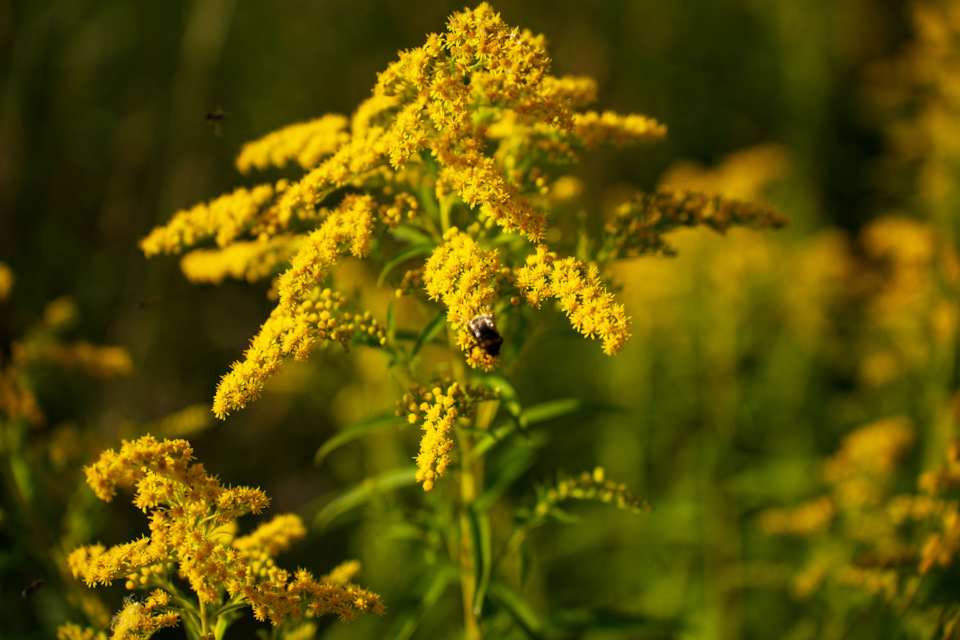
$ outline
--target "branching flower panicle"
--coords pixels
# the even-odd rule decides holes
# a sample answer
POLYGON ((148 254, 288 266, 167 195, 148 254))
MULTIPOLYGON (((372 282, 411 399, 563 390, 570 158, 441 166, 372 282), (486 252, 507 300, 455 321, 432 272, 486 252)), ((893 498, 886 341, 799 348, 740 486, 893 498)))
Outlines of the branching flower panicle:
POLYGON ((385 339, 382 329, 370 312, 354 313, 350 311, 345 295, 330 289, 315 289, 301 296, 300 302, 293 307, 292 313, 281 307, 275 308, 245 353, 245 359, 234 363, 230 372, 223 377, 218 385, 212 410, 221 420, 233 410, 242 408, 259 396, 266 381, 276 373, 285 357, 304 360, 319 341, 338 341, 346 347, 355 335, 365 338, 374 344, 381 344, 385 339))
POLYGON ((301 568, 291 580, 291 574, 277 567, 272 558, 306 533, 299 516, 282 514, 245 537, 233 538, 234 520, 245 513, 259 513, 270 502, 260 489, 224 486, 194 461, 192 449, 185 440, 157 440, 147 435, 135 441, 125 441, 119 451, 108 450, 86 470, 88 483, 100 499, 111 501, 119 488, 136 486, 134 504, 149 516, 150 536, 108 548, 93 544, 76 549, 68 559, 74 575, 92 586, 125 579, 128 588, 158 588, 144 604, 129 601, 114 622, 130 632, 130 637, 144 637, 149 625, 170 626, 180 616, 197 616, 196 611, 170 606, 170 594, 176 593, 169 580, 173 571, 188 582, 202 604, 222 604, 226 598, 235 603, 248 602, 257 618, 278 624, 289 617, 334 614, 346 621, 360 612, 383 613, 382 605, 374 594, 348 583, 324 583, 301 568))
POLYGON ((273 199, 276 193, 272 185, 260 185, 251 189, 241 187, 208 203, 201 203, 188 210, 180 211, 164 226, 156 228, 139 243, 146 257, 162 254, 179 254, 185 249, 211 239, 215 240, 218 246, 223 247, 240 238, 242 234, 252 228, 258 215, 273 199))
POLYGON ((253 282, 269 277, 288 264, 290 260, 300 249, 304 241, 302 236, 280 235, 271 238, 242 242, 236 242, 221 249, 195 249, 183 256, 180 263, 181 270, 188 280, 196 284, 220 284, 228 278, 253 282))
POLYGON ((534 253, 527 257, 526 264, 515 271, 515 282, 530 306, 539 307, 543 300, 549 297, 557 298, 561 309, 566 313, 575 329, 587 337, 602 339, 604 353, 611 356, 617 353, 629 337, 629 319, 624 308, 606 288, 599 278, 599 269, 595 266, 588 266, 578 259, 571 257, 560 259, 544 245, 539 245, 534 253))
POLYGON ((332 154, 350 139, 347 129, 349 122, 345 116, 338 114, 329 114, 308 122, 293 124, 271 133, 259 140, 245 144, 236 160, 236 168, 246 174, 252 169, 262 170, 272 167, 283 167, 295 160, 303 169, 308 170, 317 166, 321 159, 332 154))
POLYGON ((617 257, 633 257, 646 254, 670 255, 676 252, 662 235, 680 227, 706 226, 723 234, 732 225, 756 228, 778 228, 786 225, 788 220, 769 206, 696 192, 661 189, 653 193, 638 193, 634 198, 618 207, 614 218, 605 228, 607 243, 604 250, 610 260, 617 257))
MULTIPOLYGON (((306 172, 298 179, 238 191, 175 216, 169 224, 155 230, 140 244, 147 255, 193 251, 182 260, 182 269, 195 281, 214 282, 227 278, 275 278, 278 303, 243 356, 219 382, 212 411, 221 418, 253 401, 288 356, 301 360, 322 340, 349 342, 355 335, 371 346, 383 346, 392 364, 414 365, 424 344, 435 341, 442 330, 438 322, 413 333, 403 326, 398 304, 388 310, 386 337, 369 313, 359 317, 345 310, 347 299, 336 291, 334 268, 346 254, 383 261, 381 275, 395 291, 439 303, 446 311, 448 345, 463 353, 469 367, 490 371, 501 363, 500 344, 510 344, 502 359, 513 359, 522 341, 526 312, 501 303, 505 287, 515 305, 523 298, 533 308, 552 298, 581 335, 600 341, 604 354, 617 355, 630 336, 630 319, 600 274, 615 259, 669 249, 662 235, 680 226, 706 225, 723 232, 729 225, 780 226, 785 221, 769 208, 696 193, 657 192, 624 205, 602 239, 590 239, 587 224, 578 225, 574 239, 567 223, 556 219, 579 189, 576 179, 555 169, 573 164, 595 146, 653 143, 666 137, 666 127, 651 117, 590 108, 597 98, 597 82, 587 77, 553 76, 543 36, 508 26, 487 2, 450 15, 444 32, 428 35, 422 46, 403 51, 379 76, 370 96, 347 118, 334 114, 279 130, 245 146, 236 163, 242 172, 298 162, 306 172), (516 343, 500 331, 520 327, 516 343)), ((425 427, 416 477, 428 490, 450 465, 451 429, 463 415, 462 380, 414 403, 430 408, 408 414, 425 427)))
POLYGON ((447 309, 448 322, 458 327, 457 336, 458 345, 468 356, 467 362, 472 366, 489 370, 493 368, 494 357, 480 349, 466 327, 470 320, 493 307, 498 298, 497 278, 502 270, 496 250, 482 250, 470 236, 453 227, 444 236, 444 243, 436 248, 424 267, 422 277, 425 290, 431 299, 441 301, 447 309))
POLYGON ((416 478, 426 492, 432 490, 437 479, 444 475, 451 461, 450 455, 454 445, 450 435, 457 418, 470 418, 474 404, 499 397, 499 392, 484 387, 462 386, 454 381, 445 387, 435 386, 429 390, 419 385, 413 385, 398 403, 397 416, 406 415, 410 424, 421 424, 422 436, 419 453, 416 459, 418 468, 416 478))

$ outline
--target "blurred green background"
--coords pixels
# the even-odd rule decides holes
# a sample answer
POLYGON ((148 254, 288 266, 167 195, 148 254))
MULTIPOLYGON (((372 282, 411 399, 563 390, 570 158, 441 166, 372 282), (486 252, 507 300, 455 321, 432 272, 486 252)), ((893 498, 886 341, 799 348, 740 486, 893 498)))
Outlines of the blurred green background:
MULTIPOLYGON (((568 396, 621 404, 626 412, 558 423, 511 498, 532 503, 532 485, 599 465, 655 504, 653 515, 636 516, 593 505, 577 507, 580 524, 548 526, 533 538, 533 604, 544 614, 593 608, 647 617, 650 625, 596 632, 588 637, 780 638, 791 637, 875 637, 892 612, 834 620, 828 603, 792 598, 784 576, 805 552, 799 544, 763 537, 755 527, 758 512, 817 495, 817 465, 853 428, 890 415, 907 415, 916 425, 920 447, 903 483, 908 488, 919 466, 941 461, 943 416, 955 384, 955 331, 935 336, 928 320, 956 297, 942 247, 915 264, 925 297, 876 311, 874 302, 902 266, 896 243, 913 237, 893 231, 887 251, 857 235, 875 220, 895 212, 920 222, 919 243, 953 248, 955 193, 925 199, 922 163, 935 158, 952 177, 958 156, 922 152, 932 141, 916 136, 912 155, 890 141, 896 124, 921 119, 938 79, 920 75, 915 86, 888 69, 917 39, 912 3, 887 1, 627 0, 494 2, 506 22, 547 36, 554 74, 586 74, 599 81, 599 108, 647 114, 669 125, 668 141, 653 148, 595 151, 576 170, 586 184, 585 211, 601 217, 625 184, 652 189, 679 160, 718 167, 736 150, 773 143, 784 164, 776 179, 750 193, 774 204, 793 221, 787 231, 684 237, 679 259, 643 259, 616 272, 635 323, 632 343, 615 360, 602 356, 597 345, 565 335, 563 317, 551 315, 558 331, 534 345, 514 384, 527 404, 568 396), (895 353, 893 373, 875 382, 861 362, 883 349, 895 353), (891 308, 907 318, 892 329, 884 322, 891 308), (754 563, 768 568, 766 581, 751 578, 754 563), (896 359, 917 345, 922 354, 911 360, 896 359)), ((66 420, 111 447, 173 411, 211 400, 216 384, 270 311, 265 285, 190 286, 173 259, 145 260, 135 243, 176 211, 253 181, 237 173, 232 162, 242 144, 289 123, 355 108, 399 49, 419 46, 462 2, 358 0, 352 2, 215 0, 144 2, 124 0, 0 0, 0 258, 17 276, 12 296, 0 309, 2 356, 52 299, 69 294, 81 309, 74 335, 130 349, 136 371, 127 379, 100 384, 67 382, 39 393, 48 421, 30 436, 40 443, 66 420), (216 108, 226 112, 221 136, 205 119, 216 108)), ((314 450, 347 422, 391 410, 402 391, 379 377, 375 354, 326 350, 283 375, 260 402, 191 438, 199 459, 225 482, 261 486, 273 500, 271 511, 310 514, 342 488, 409 459, 415 451, 415 433, 356 443, 315 467, 314 450)), ((422 498, 402 494, 317 532, 280 562, 322 573, 349 556, 366 562, 360 582, 383 595, 390 611, 404 609, 404 543, 378 539, 378 514, 422 498)), ((19 591, 38 574, 37 559, 19 551, 25 526, 7 506, 0 522, 0 616, 14 638, 43 638, 67 615, 55 579, 24 602, 19 591)), ((111 505, 89 505, 90 534, 108 544, 135 537, 145 523, 123 500, 111 505)), ((428 614, 416 637, 455 637, 456 599, 428 614)), ((382 637, 390 617, 321 629, 333 637, 382 637)), ((947 100, 945 128, 960 120, 947 100)), ((252 636, 252 626, 237 628, 238 637, 252 636)))

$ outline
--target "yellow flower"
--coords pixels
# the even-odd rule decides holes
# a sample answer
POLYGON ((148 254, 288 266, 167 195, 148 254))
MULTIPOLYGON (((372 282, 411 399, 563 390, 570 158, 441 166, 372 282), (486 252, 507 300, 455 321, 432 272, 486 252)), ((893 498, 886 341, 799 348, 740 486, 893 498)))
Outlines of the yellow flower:
POLYGON ((245 553, 255 549, 261 550, 267 555, 272 557, 283 551, 287 550, 294 541, 301 539, 306 535, 306 530, 300 517, 294 514, 283 514, 275 517, 272 521, 262 524, 253 532, 246 536, 234 539, 231 546, 245 553))
POLYGON ((496 251, 481 249, 471 237, 452 227, 444 236, 444 244, 437 247, 425 264, 422 276, 425 290, 431 299, 441 301, 447 308, 448 321, 457 327, 458 343, 471 358, 467 361, 473 366, 480 366, 486 369, 492 368, 494 358, 477 346, 467 327, 468 323, 475 317, 488 311, 497 300, 498 288, 496 280, 501 270, 496 251))
POLYGON ((106 640, 106 634, 102 631, 95 630, 90 628, 85 628, 73 623, 68 623, 59 627, 57 631, 57 640, 106 640))
POLYGON ((347 582, 335 583, 315 580, 308 571, 298 570, 295 582, 288 582, 289 573, 276 567, 272 557, 306 534, 299 516, 282 514, 245 537, 233 538, 234 520, 247 513, 259 513, 269 502, 260 489, 224 486, 194 461, 191 447, 185 440, 157 440, 149 435, 134 441, 125 441, 119 451, 106 450, 94 464, 85 469, 89 485, 101 499, 111 501, 119 487, 136 486, 134 504, 149 516, 150 536, 108 548, 101 545, 89 545, 73 550, 68 559, 71 571, 89 585, 108 584, 119 578, 127 578, 129 587, 160 586, 143 604, 130 599, 115 619, 114 634, 120 637, 142 637, 151 628, 176 624, 176 612, 170 611, 169 580, 174 573, 185 579, 202 603, 222 603, 225 597, 248 601, 258 618, 278 623, 291 616, 335 614, 345 620, 367 610, 382 614, 383 608, 376 595, 347 582))
POLYGON ((156 228, 140 242, 140 246, 147 258, 162 253, 169 254, 181 253, 184 249, 209 239, 215 239, 218 246, 222 247, 234 241, 253 227, 259 213, 274 199, 275 191, 271 185, 260 185, 252 189, 239 188, 230 194, 222 196, 208 203, 201 203, 188 210, 178 212, 165 226, 156 228))
POLYGON ((457 419, 472 417, 474 404, 499 397, 499 392, 482 387, 466 386, 454 382, 442 387, 438 385, 429 390, 419 385, 413 385, 398 403, 397 416, 406 415, 410 424, 421 424, 422 435, 419 454, 416 458, 418 470, 415 478, 422 483, 424 491, 432 491, 437 480, 444 475, 451 461, 450 455, 454 445, 450 434, 457 419))
POLYGON ((169 595, 157 589, 143 604, 131 596, 126 599, 122 610, 115 615, 111 624, 111 640, 144 640, 150 637, 162 628, 176 626, 179 622, 179 614, 166 610, 170 602, 169 595))
POLYGON ((288 357, 303 360, 320 340, 338 341, 346 347, 355 334, 362 336, 377 345, 386 340, 378 323, 369 312, 354 314, 348 310, 346 298, 341 293, 327 289, 314 288, 311 292, 300 295, 300 300, 290 311, 281 304, 276 307, 251 342, 244 359, 233 364, 230 372, 223 376, 218 385, 213 405, 213 413, 223 420, 232 410, 241 409, 259 396, 266 381, 276 373, 284 359, 288 357))
POLYGON ((301 236, 281 235, 271 238, 267 238, 246 242, 236 242, 221 249, 194 249, 181 258, 181 270, 188 280, 197 284, 220 284, 227 278, 253 282, 275 274, 281 266, 285 266, 301 247, 304 240, 301 236))
POLYGON ((317 165, 320 159, 333 153, 349 139, 349 135, 345 130, 348 124, 347 118, 339 114, 329 114, 308 122, 293 124, 271 133, 261 139, 244 145, 236 161, 236 167, 245 174, 253 168, 261 170, 271 167, 283 167, 292 160, 296 160, 304 169, 311 169, 317 165))
MULTIPOLYGON (((602 340, 604 353, 616 354, 629 336, 628 316, 603 284, 591 258, 557 258, 546 244, 548 220, 544 209, 577 192, 570 179, 553 179, 547 167, 578 162, 581 153, 602 143, 618 145, 657 141, 665 137, 666 127, 647 116, 584 109, 596 99, 597 85, 591 78, 552 75, 544 37, 508 26, 487 3, 452 14, 443 33, 428 35, 423 46, 404 51, 379 75, 371 97, 360 104, 348 119, 335 114, 282 129, 247 145, 236 162, 241 170, 285 165, 296 158, 306 171, 300 179, 235 192, 181 213, 140 242, 145 254, 174 253, 215 241, 220 250, 198 249, 183 258, 182 269, 193 281, 218 282, 225 277, 260 278, 291 264, 276 280, 280 302, 243 357, 219 383, 213 411, 220 417, 256 398, 286 356, 304 358, 319 339, 346 341, 354 330, 316 297, 333 267, 348 252, 360 258, 385 253, 412 235, 436 244, 439 230, 449 230, 422 269, 407 269, 399 290, 405 293, 422 281, 429 297, 446 305, 457 343, 471 367, 492 370, 495 358, 478 345, 467 323, 491 309, 510 270, 500 268, 497 251, 479 248, 476 236, 499 231, 516 235, 512 244, 494 236, 488 246, 505 246, 507 256, 523 250, 523 242, 537 243, 536 255, 514 271, 521 292, 533 307, 549 296, 556 299, 578 332, 602 340), (347 186, 358 189, 330 208, 325 204, 347 186), (377 234, 387 227, 398 231, 380 244, 377 234), (450 226, 453 219, 472 231, 470 236, 450 226)), ((659 234, 679 225, 705 224, 721 231, 731 224, 776 225, 783 221, 765 208, 693 194, 658 194, 629 203, 609 229, 610 237, 594 259, 601 265, 615 258, 668 249, 659 234)), ((360 328, 378 339, 382 336, 372 322, 360 328)))
POLYGON ((561 309, 566 313, 575 329, 587 337, 602 339, 604 354, 615 355, 629 337, 629 319, 622 304, 618 304, 600 280, 598 267, 588 266, 574 257, 559 259, 544 245, 539 245, 535 253, 527 257, 526 265, 515 270, 515 282, 529 304, 537 308, 546 297, 557 298, 561 309))
POLYGON ((338 208, 330 213, 319 228, 309 235, 303 245, 293 258, 291 266, 279 279, 279 291, 281 305, 294 305, 302 295, 322 282, 329 270, 347 250, 356 257, 363 257, 369 251, 375 205, 373 197, 349 195, 342 202, 338 208))

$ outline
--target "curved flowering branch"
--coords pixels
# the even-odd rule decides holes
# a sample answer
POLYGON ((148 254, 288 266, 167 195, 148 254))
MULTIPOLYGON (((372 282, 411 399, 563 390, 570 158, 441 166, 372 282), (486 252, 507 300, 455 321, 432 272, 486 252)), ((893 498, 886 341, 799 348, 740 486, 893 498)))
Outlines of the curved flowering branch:
POLYGON ((526 264, 515 271, 516 284, 530 305, 538 308, 545 298, 552 297, 558 300, 561 308, 568 316, 574 328, 585 336, 594 339, 599 337, 602 341, 604 354, 615 355, 629 337, 629 319, 622 304, 618 304, 600 280, 598 267, 585 265, 582 261, 572 257, 560 259, 544 245, 539 245, 534 253, 527 258, 526 264))
POLYGON ((494 357, 480 349, 465 327, 470 320, 489 309, 496 302, 498 290, 496 279, 502 269, 496 251, 481 249, 473 239, 453 227, 444 236, 445 242, 435 250, 424 266, 422 277, 425 290, 431 299, 440 300, 447 308, 448 321, 458 327, 457 340, 460 347, 468 356, 468 364, 488 370, 493 369, 494 357))
POLYGON ((383 613, 383 607, 376 595, 349 583, 318 581, 303 568, 293 575, 277 567, 272 557, 306 534, 301 518, 291 514, 279 516, 247 536, 234 538, 235 520, 243 514, 261 512, 270 502, 260 489, 224 486, 194 460, 192 447, 184 440, 157 440, 149 435, 134 441, 125 441, 119 451, 108 450, 92 465, 85 469, 88 483, 99 498, 111 502, 119 488, 136 487, 133 503, 149 517, 150 536, 108 548, 98 544, 81 547, 70 554, 69 563, 74 575, 92 586, 109 584, 123 578, 130 589, 158 587, 146 604, 128 602, 118 616, 122 624, 136 630, 151 625, 170 626, 178 615, 197 615, 190 609, 172 613, 171 595, 177 593, 169 581, 174 572, 185 579, 201 603, 222 605, 228 598, 232 604, 249 603, 258 619, 278 623, 292 616, 334 614, 346 621, 361 612, 383 613), (160 617, 154 616, 154 609, 165 611, 160 617))
POLYGON ((450 456, 454 445, 450 434, 457 419, 471 417, 475 404, 500 397, 498 392, 481 386, 461 385, 454 381, 442 387, 438 385, 429 390, 419 385, 413 385, 398 403, 397 416, 406 415, 409 424, 421 424, 422 436, 419 453, 416 459, 418 469, 416 475, 417 481, 422 483, 424 491, 431 491, 440 477, 444 475, 451 461, 450 456))
MULTIPOLYGON (((780 226, 784 220, 767 208, 709 196, 661 192, 636 198, 622 207, 600 243, 580 242, 575 257, 564 257, 557 246, 572 247, 563 224, 552 225, 550 214, 570 185, 552 169, 577 162, 583 153, 602 144, 622 145, 655 142, 666 137, 666 126, 647 116, 589 109, 598 92, 592 78, 553 75, 543 36, 508 26, 487 3, 452 14, 443 33, 429 34, 422 46, 404 51, 379 76, 371 94, 349 117, 333 114, 281 129, 245 146, 236 162, 241 172, 298 163, 306 170, 302 178, 235 192, 178 214, 140 243, 146 254, 191 252, 182 260, 182 269, 196 282, 217 282, 226 277, 249 279, 275 277, 279 302, 245 354, 219 383, 213 409, 220 418, 252 401, 287 357, 302 358, 324 339, 346 343, 352 335, 370 335, 369 344, 385 343, 377 325, 365 314, 359 326, 330 281, 332 268, 348 253, 363 259, 374 256, 392 268, 416 257, 429 256, 421 265, 407 269, 398 290, 439 302, 446 308, 449 333, 471 367, 488 371, 497 366, 500 342, 493 312, 512 273, 522 298, 533 308, 554 297, 579 333, 601 341, 604 353, 615 355, 629 337, 629 319, 600 277, 599 267, 612 260, 648 252, 670 252, 662 234, 682 225, 705 224, 721 231, 731 225, 780 226)), ((406 361, 400 346, 390 343, 396 361, 406 361)))
POLYGON ((681 227, 706 226, 722 234, 732 226, 743 226, 755 228, 779 228, 787 225, 789 221, 770 206, 692 191, 660 189, 653 193, 638 193, 631 200, 620 205, 616 211, 616 217, 606 227, 604 258, 608 260, 649 254, 670 255, 676 253, 662 235, 681 227))

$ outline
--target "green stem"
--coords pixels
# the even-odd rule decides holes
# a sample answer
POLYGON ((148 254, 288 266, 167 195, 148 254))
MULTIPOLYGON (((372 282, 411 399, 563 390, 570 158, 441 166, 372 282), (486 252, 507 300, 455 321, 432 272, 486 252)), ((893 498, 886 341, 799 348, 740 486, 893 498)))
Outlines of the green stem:
POLYGON ((454 198, 449 195, 440 199, 440 208, 441 228, 444 235, 450 228, 450 215, 454 198))
POLYGON ((206 606, 204 601, 201 597, 199 601, 200 611, 200 616, 201 627, 200 631, 203 638, 206 638, 209 632, 209 626, 207 617, 206 606))
POLYGON ((460 478, 460 522, 461 538, 459 554, 463 611, 464 615, 465 635, 468 640, 481 640, 482 634, 478 618, 474 608, 477 586, 474 556, 474 546, 478 543, 473 538, 472 530, 468 516, 468 510, 477 498, 478 486, 482 485, 482 458, 474 459, 472 454, 473 440, 472 435, 461 432, 459 441, 462 463, 460 478))
MULTIPOLYGON (((473 456, 474 437, 469 433, 461 429, 456 429, 461 462, 459 490, 460 495, 459 505, 460 541, 458 553, 464 620, 464 633, 467 640, 482 640, 482 633, 478 616, 474 608, 477 586, 474 552, 477 542, 473 536, 468 513, 476 499, 483 482, 483 458, 473 456)), ((461 385, 466 386, 469 376, 455 341, 455 331, 448 329, 448 343, 453 354, 452 365, 455 378, 461 385)), ((442 218, 448 223, 449 217, 449 205, 441 204, 441 208, 446 214, 442 218)), ((480 427, 476 419, 474 426, 480 427)))

